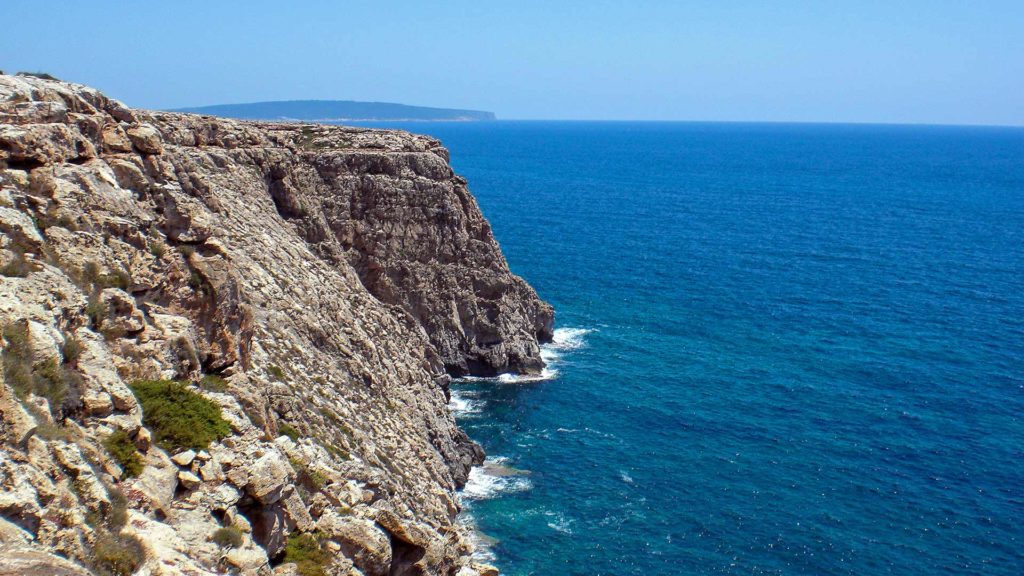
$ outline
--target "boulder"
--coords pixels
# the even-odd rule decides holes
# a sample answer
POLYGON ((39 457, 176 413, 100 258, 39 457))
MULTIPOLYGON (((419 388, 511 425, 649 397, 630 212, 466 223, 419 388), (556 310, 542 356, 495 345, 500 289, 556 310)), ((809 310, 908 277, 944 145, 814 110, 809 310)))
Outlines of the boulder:
POLYGON ((154 126, 147 124, 141 124, 127 129, 127 135, 132 145, 141 152, 145 154, 160 154, 163 150, 162 138, 160 133, 154 126))
POLYGON ((172 461, 179 466, 185 467, 190 465, 196 457, 196 451, 189 449, 182 452, 180 452, 171 457, 172 461))
POLYGON ((270 450, 250 465, 248 471, 248 481, 244 491, 264 505, 272 504, 281 498, 284 490, 293 476, 294 472, 288 461, 277 450, 270 450))
POLYGON ((201 479, 193 473, 186 471, 180 471, 177 475, 178 482, 186 489, 191 490, 195 488, 201 484, 201 479))
POLYGON ((316 526, 318 530, 341 545, 341 551, 367 576, 386 576, 389 572, 392 556, 391 541, 388 534, 370 519, 353 516, 343 516, 332 510, 321 517, 316 526))

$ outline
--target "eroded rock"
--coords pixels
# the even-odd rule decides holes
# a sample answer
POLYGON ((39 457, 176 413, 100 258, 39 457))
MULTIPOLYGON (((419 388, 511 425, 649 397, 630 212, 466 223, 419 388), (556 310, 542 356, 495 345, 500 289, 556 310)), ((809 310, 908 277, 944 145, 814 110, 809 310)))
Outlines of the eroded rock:
POLYGON ((88 563, 95 535, 88 521, 128 508, 123 533, 144 543, 143 574, 215 574, 232 566, 242 574, 264 576, 289 569, 269 567, 294 532, 325 531, 334 574, 454 574, 472 567, 453 492, 484 454, 456 425, 447 408, 447 374, 540 370, 539 341, 551 336, 552 311, 525 282, 511 274, 464 180, 452 173, 445 148, 432 138, 394 131, 249 122, 133 110, 82 85, 0 74, 0 263, 25 260, 18 273, 0 277, 0 323, 29 326, 31 365, 43 361, 67 388, 19 394, 6 382, 0 389, 0 516, 26 534, 16 549, 46 565, 52 552, 65 556, 71 573, 88 563), (128 386, 136 379, 178 379, 218 406, 231 431, 204 450, 168 452, 128 386), (117 429, 126 433, 142 464, 138 478, 131 478, 103 443, 117 429), (218 529, 231 526, 245 534, 241 545, 224 551, 210 539, 218 529))

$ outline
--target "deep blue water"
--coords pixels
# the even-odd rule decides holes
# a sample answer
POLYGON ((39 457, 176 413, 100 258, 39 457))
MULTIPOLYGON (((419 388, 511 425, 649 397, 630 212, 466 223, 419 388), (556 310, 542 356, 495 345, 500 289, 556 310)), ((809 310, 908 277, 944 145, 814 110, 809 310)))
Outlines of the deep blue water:
POLYGON ((583 335, 562 330, 556 378, 532 383, 473 382, 456 385, 462 424, 493 458, 530 474, 495 478, 477 474, 466 498, 468 513, 493 542, 494 562, 509 575, 812 574, 1023 574, 1024 570, 1024 129, 764 124, 495 122, 402 126, 439 136, 451 150, 455 170, 466 176, 514 271, 524 277, 557 309, 557 327, 593 330, 583 335))

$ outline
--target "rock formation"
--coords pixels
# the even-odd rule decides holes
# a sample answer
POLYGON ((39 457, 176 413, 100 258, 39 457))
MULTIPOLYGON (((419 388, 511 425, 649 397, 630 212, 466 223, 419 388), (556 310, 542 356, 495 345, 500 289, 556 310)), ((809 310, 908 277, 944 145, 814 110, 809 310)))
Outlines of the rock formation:
POLYGON ((447 408, 449 375, 540 370, 539 341, 550 338, 553 312, 523 280, 511 274, 466 184, 449 168, 447 152, 435 139, 396 131, 246 122, 191 115, 132 110, 88 87, 38 78, 0 75, 0 317, 4 384, 0 389, 0 574, 286 574, 377 575, 490 573, 470 560, 471 546, 455 516, 460 508, 454 493, 484 454, 456 425, 447 408), (188 405, 211 411, 177 423, 160 417, 188 405), (143 386, 176 400, 144 410, 143 386))

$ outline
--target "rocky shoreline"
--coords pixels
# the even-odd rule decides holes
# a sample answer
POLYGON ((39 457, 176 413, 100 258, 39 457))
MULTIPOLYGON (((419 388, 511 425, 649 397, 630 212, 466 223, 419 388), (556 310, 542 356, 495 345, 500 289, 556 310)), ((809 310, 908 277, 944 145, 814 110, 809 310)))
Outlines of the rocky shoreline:
POLYGON ((134 110, 85 86, 38 78, 0 75, 0 324, 3 328, 4 387, 0 388, 0 574, 189 574, 314 575, 495 574, 494 568, 474 563, 455 493, 484 452, 459 429, 447 408, 449 376, 542 371, 539 343, 552 337, 553 311, 507 264, 463 178, 452 173, 444 147, 432 138, 396 131, 236 121, 204 116, 134 110))

